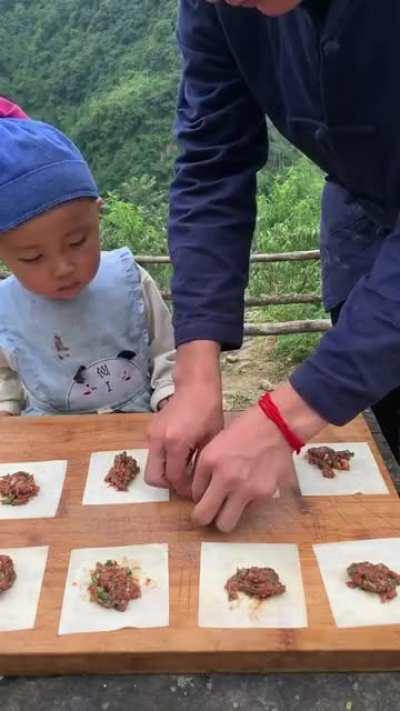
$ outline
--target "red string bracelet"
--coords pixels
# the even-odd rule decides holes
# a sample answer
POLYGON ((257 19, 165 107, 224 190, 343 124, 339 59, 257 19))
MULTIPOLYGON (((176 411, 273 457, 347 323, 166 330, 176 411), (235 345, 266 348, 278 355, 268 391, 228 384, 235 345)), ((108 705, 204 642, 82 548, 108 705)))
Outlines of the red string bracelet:
POLYGON ((258 404, 264 413, 270 420, 274 422, 279 429, 286 440, 295 452, 299 454, 304 444, 304 443, 289 427, 276 404, 273 401, 269 393, 265 393, 260 399, 258 404))

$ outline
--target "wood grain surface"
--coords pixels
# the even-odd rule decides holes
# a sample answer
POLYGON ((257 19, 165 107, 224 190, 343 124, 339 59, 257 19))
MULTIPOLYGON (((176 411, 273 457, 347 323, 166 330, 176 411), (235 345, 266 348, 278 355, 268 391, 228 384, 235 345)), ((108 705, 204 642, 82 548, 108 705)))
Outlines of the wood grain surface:
POLYGON ((105 415, 43 418, 5 418, 0 421, 0 462, 46 459, 68 459, 65 485, 56 518, 0 522, 0 549, 23 546, 50 545, 49 556, 34 630, 0 633, 0 675, 153 672, 184 672, 294 670, 365 670, 400 669, 400 625, 339 630, 335 626, 317 564, 312 551, 312 544, 362 538, 400 537, 400 505, 397 494, 365 422, 361 417, 343 428, 328 427, 317 439, 331 442, 366 441, 370 444, 389 489, 389 494, 380 496, 306 497, 275 499, 261 507, 250 507, 237 529, 229 535, 219 533, 215 528, 197 529, 191 523, 191 503, 172 497, 171 502, 104 506, 81 506, 91 451, 116 450, 146 446, 146 431, 151 415, 105 415), (268 542, 295 543, 299 544, 308 615, 308 628, 295 630, 263 629, 237 630, 200 629, 197 624, 200 547, 202 541, 268 542), (142 543, 168 543, 169 551, 171 621, 168 628, 68 635, 58 636, 57 632, 70 551, 75 548, 136 544, 142 543))

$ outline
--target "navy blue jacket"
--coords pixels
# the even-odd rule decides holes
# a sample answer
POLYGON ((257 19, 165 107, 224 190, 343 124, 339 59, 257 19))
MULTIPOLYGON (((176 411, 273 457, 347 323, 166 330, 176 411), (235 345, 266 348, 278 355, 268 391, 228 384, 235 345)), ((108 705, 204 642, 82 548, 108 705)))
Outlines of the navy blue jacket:
POLYGON ((178 35, 183 58, 183 71, 177 118, 177 134, 181 149, 171 193, 170 248, 174 266, 173 288, 177 345, 202 338, 218 341, 225 348, 239 348, 242 339, 244 290, 248 279, 249 254, 255 219, 256 171, 266 162, 268 149, 266 113, 281 133, 324 170, 328 178, 322 217, 322 241, 325 304, 329 309, 347 297, 338 325, 325 335, 316 351, 297 370, 290 380, 299 394, 327 420, 341 425, 400 384, 400 228, 396 229, 400 206, 400 4, 399 0, 332 0, 323 26, 305 3, 281 18, 267 18, 255 10, 229 7, 225 2, 213 6, 203 0, 181 0, 178 35))

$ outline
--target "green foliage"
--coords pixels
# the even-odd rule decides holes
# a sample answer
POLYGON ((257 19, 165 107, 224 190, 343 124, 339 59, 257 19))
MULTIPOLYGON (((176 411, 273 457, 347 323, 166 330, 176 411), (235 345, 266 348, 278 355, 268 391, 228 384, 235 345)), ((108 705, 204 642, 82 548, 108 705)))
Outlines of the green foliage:
MULTIPOLYGON (((265 170, 259 182, 258 211, 257 226, 255 238, 255 250, 261 252, 275 252, 317 249, 320 211, 320 200, 323 183, 323 178, 319 170, 304 157, 297 157, 292 166, 272 175, 265 170)), ((272 263, 261 266, 253 266, 249 289, 250 294, 320 293, 320 265, 318 261, 272 263)), ((281 336, 277 341, 276 356, 282 372, 292 365, 304 359, 320 340, 320 334, 301 334, 303 335, 281 336)), ((322 306, 309 304, 271 306, 257 312, 255 318, 262 321, 282 321, 324 317, 322 306)))
MULTIPOLYGON (((322 185, 322 177, 318 170, 304 157, 297 157, 296 162, 287 169, 272 175, 265 170, 259 181, 258 210, 256 232, 254 242, 254 250, 260 252, 276 252, 314 249, 318 247, 319 204, 322 185)), ((250 286, 251 294, 262 293, 263 289, 268 293, 273 294, 285 291, 311 291, 319 288, 319 267, 317 263, 283 262, 262 267, 254 273, 250 286)))
MULTIPOLYGON (((297 156, 295 163, 286 169, 274 174, 267 170, 260 175, 259 186, 257 227, 254 241, 254 251, 269 252, 314 249, 318 247, 319 204, 323 181, 321 174, 307 159, 297 156)), ((157 190, 154 178, 143 177, 123 185, 119 195, 112 193, 107 196, 105 212, 102 223, 103 243, 107 250, 128 244, 136 254, 167 254, 166 217, 167 209, 164 193, 157 190)), ((318 294, 320 290, 320 267, 318 261, 259 264, 252 265, 248 294, 255 296, 270 294, 295 293, 305 292, 318 294)), ((276 350, 277 360, 283 373, 287 368, 305 358, 321 337, 317 333, 279 337, 276 350)), ((324 314, 321 306, 308 304, 269 307, 252 312, 252 318, 261 321, 280 321, 320 317, 324 314)), ((170 267, 156 266, 150 269, 163 290, 169 290, 170 267)))
MULTIPOLYGON (((168 185, 176 152, 173 130, 179 72, 179 60, 175 36, 177 0, 130 0, 124 3, 114 0, 0 0, 1 12, 0 35, 0 93, 9 94, 19 101, 32 117, 54 123, 71 136, 83 151, 91 166, 102 191, 120 189, 121 183, 147 175, 154 177, 157 186, 165 191, 168 185)), ((280 170, 293 162, 295 151, 270 124, 270 146, 269 169, 280 170)))
MULTIPOLYGON (((33 117, 55 123, 75 140, 89 161, 107 203, 102 222, 103 244, 108 249, 128 244, 136 253, 166 254, 167 189, 176 152, 172 129, 174 120, 179 67, 175 36, 177 0, 84 0, 0 0, 1 10, 0 37, 0 92, 13 96, 33 117)), ((322 178, 318 170, 302 157, 269 125, 269 166, 260 174, 257 227, 254 242, 254 251, 271 252, 312 249, 318 245, 319 206, 322 178)), ((253 295, 295 292, 320 292, 319 262, 294 262, 253 266, 248 292, 253 295)), ((319 336, 282 336, 277 345, 277 358, 285 367, 306 356, 319 336)), ((312 305, 270 307, 251 313, 255 319, 272 321, 319 317, 323 309, 312 305)), ((163 289, 169 290, 170 268, 162 266, 151 270, 163 289)))
POLYGON ((269 141, 268 164, 268 170, 276 172, 284 169, 291 165, 295 161, 298 156, 297 150, 284 138, 278 132, 270 121, 267 119, 269 141))
POLYGON ((168 211, 167 198, 165 191, 158 188, 157 182, 154 176, 150 177, 146 175, 143 175, 138 178, 134 178, 121 184, 118 190, 119 197, 124 200, 141 206, 151 219, 158 218, 165 226, 168 211))
POLYGON ((132 0, 122 3, 117 0, 84 0, 2 0, 0 31, 0 92, 14 96, 33 117, 55 123, 76 141, 89 161, 102 190, 115 189, 123 182, 144 174, 153 175, 164 189, 168 182, 175 151, 172 134, 179 66, 175 37, 176 0, 132 0))
MULTIPOLYGON (((140 204, 121 199, 118 195, 111 193, 106 196, 105 206, 101 224, 102 244, 104 249, 109 250, 124 246, 129 246, 135 254, 167 254, 167 243, 165 221, 160 211, 153 210, 140 204)), ((147 270, 152 274, 163 291, 169 291, 170 271, 170 266, 158 265, 147 270)), ((141 189, 145 190, 145 181, 141 180, 141 189)), ((152 180, 148 182, 148 190, 151 192, 152 180)))

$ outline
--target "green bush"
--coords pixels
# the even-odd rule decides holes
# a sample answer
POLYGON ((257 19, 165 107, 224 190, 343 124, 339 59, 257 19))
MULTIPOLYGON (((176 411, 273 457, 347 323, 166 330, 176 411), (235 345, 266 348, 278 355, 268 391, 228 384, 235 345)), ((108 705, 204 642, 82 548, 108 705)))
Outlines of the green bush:
MULTIPOLYGON (((257 226, 253 248, 258 252, 273 252, 311 250, 319 247, 320 198, 323 185, 323 178, 319 170, 304 157, 298 157, 294 164, 280 172, 272 175, 266 171, 261 174, 259 185, 257 226)), ((248 291, 250 295, 294 293, 320 293, 320 261, 306 261, 304 262, 285 262, 253 266, 248 291)), ((278 337, 275 353, 282 372, 306 357, 320 340, 320 334, 302 334, 278 337)), ((323 314, 322 306, 310 304, 273 306, 258 310, 253 316, 257 321, 284 321, 302 319, 322 318, 323 314)))
MULTIPOLYGON (((293 165, 278 173, 272 173, 266 170, 261 174, 259 184, 257 226, 254 239, 253 252, 274 252, 315 249, 318 245, 319 206, 323 179, 319 171, 305 158, 299 156, 293 165)), ((167 254, 166 222, 167 206, 164 193, 157 190, 155 179, 144 176, 123 185, 119 194, 111 193, 106 197, 106 208, 102 223, 103 244, 106 249, 111 249, 128 244, 135 254, 167 254)), ((319 294, 320 290, 320 266, 318 261, 257 264, 252 265, 248 293, 253 296, 303 292, 319 294)), ((284 371, 306 357, 321 337, 317 333, 278 337, 275 356, 284 371)), ((299 319, 320 318, 323 314, 322 306, 310 304, 299 304, 267 307, 248 312, 248 318, 261 321, 285 321, 299 319)), ((164 291, 168 291, 171 269, 165 266, 155 266, 148 268, 164 291)))
MULTIPOLYGON (((165 214, 165 205, 159 204, 158 209, 151 208, 153 182, 142 179, 137 186, 132 182, 124 188, 132 197, 136 189, 147 197, 141 197, 145 206, 122 198, 113 193, 106 195, 105 202, 105 207, 101 223, 102 244, 104 249, 109 250, 124 246, 129 246, 134 254, 142 254, 152 255, 167 254, 167 244, 165 214)), ((162 291, 169 291, 170 273, 170 267, 166 265, 149 266, 145 268, 152 274, 162 291)))

